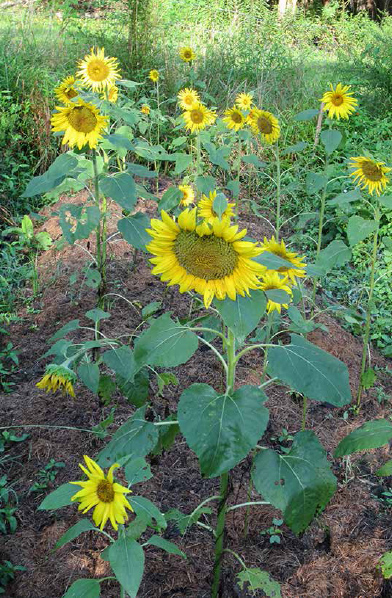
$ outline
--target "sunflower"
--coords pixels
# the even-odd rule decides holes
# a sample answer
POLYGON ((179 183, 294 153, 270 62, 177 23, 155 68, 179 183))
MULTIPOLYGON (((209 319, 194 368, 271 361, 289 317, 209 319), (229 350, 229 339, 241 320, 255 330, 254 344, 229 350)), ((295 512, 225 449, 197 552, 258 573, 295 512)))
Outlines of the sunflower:
POLYGON ((120 79, 120 74, 118 70, 119 66, 116 58, 105 57, 104 52, 104 48, 93 50, 95 49, 91 47, 90 54, 85 56, 84 60, 80 60, 78 65, 79 69, 77 76, 80 77, 83 83, 94 91, 100 91, 106 88, 110 88, 115 85, 116 80, 120 79))
POLYGON ((252 106, 246 118, 246 123, 251 126, 254 119, 256 115, 256 110, 258 110, 258 108, 254 106, 253 108, 252 106))
POLYGON ((253 116, 250 123, 253 131, 255 135, 260 134, 264 141, 271 144, 277 141, 280 135, 280 128, 279 123, 277 119, 272 113, 255 108, 253 111, 253 116))
POLYGON ((378 196, 384 190, 390 179, 385 175, 392 170, 391 168, 386 167, 384 162, 377 162, 363 156, 358 157, 352 157, 349 166, 355 170, 350 174, 359 185, 363 188, 367 188, 371 195, 375 191, 378 196))
POLYGON ((294 252, 288 251, 283 240, 280 243, 276 241, 274 236, 269 240, 264 236, 264 241, 261 245, 262 251, 267 251, 291 263, 293 267, 283 266, 275 270, 285 276, 294 284, 296 283, 296 277, 301 278, 305 277, 305 270, 306 264, 303 263, 304 257, 297 257, 298 254, 294 252))
POLYGON ((69 76, 62 81, 59 86, 55 88, 54 92, 59 101, 66 105, 73 103, 72 100, 78 96, 78 92, 73 85, 77 82, 74 76, 69 76))
POLYGON ((74 389, 73 385, 76 381, 76 376, 72 370, 62 365, 50 364, 46 369, 44 377, 35 385, 39 388, 46 391, 47 393, 51 392, 55 393, 59 390, 61 390, 63 395, 67 394, 70 396, 75 397, 74 389))
POLYGON ((236 97, 235 104, 242 110, 250 110, 253 102, 253 95, 251 94, 241 93, 236 97))
POLYGON ((140 111, 142 111, 140 112, 146 115, 149 115, 150 113, 150 107, 148 105, 144 104, 143 104, 140 111))
POLYGON ((149 73, 149 77, 152 82, 157 83, 159 79, 159 74, 158 70, 154 69, 151 69, 149 73))
MULTIPOLYGON (((203 194, 201 200, 199 201, 197 206, 198 210, 198 216, 204 219, 208 223, 212 224, 214 220, 218 217, 213 208, 213 204, 215 200, 217 193, 218 192, 214 191, 209 193, 209 197, 203 194)), ((233 208, 235 204, 233 203, 228 203, 226 208, 222 215, 221 219, 225 218, 229 220, 234 216, 233 208)))
POLYGON ((215 296, 220 300, 228 298, 235 300, 237 293, 243 296, 249 294, 249 290, 259 288, 259 277, 266 271, 265 267, 251 259, 260 254, 261 250, 255 243, 240 240, 246 235, 246 229, 239 232, 237 226, 231 226, 227 219, 214 219, 210 226, 205 222, 198 226, 196 218, 197 208, 184 210, 179 216, 177 224, 163 209, 161 213, 162 220, 151 219, 151 228, 146 230, 154 240, 145 247, 155 256, 150 261, 155 265, 151 273, 160 275, 162 281, 168 282, 169 286, 178 284, 180 293, 193 290, 204 296, 204 304, 207 309, 215 296))
POLYGON ((245 117, 241 111, 235 107, 225 110, 225 117, 222 119, 230 130, 231 129, 237 131, 244 127, 246 121, 245 117))
POLYGON ((179 49, 179 55, 181 59, 185 62, 190 62, 196 59, 196 55, 191 47, 182 47, 180 48, 179 49))
POLYGON ((126 508, 133 512, 133 509, 124 495, 130 493, 130 490, 115 482, 113 476, 113 470, 121 466, 116 463, 111 466, 106 477, 104 472, 98 464, 86 455, 84 455, 84 459, 87 466, 87 470, 82 464, 78 465, 87 476, 89 480, 70 482, 83 488, 70 498, 71 500, 80 502, 78 509, 85 513, 94 507, 93 520, 96 526, 100 526, 101 531, 109 518, 114 529, 118 530, 118 523, 124 524, 128 517, 126 512, 126 508))
POLYGON ((215 112, 211 111, 200 102, 193 106, 191 110, 186 110, 183 114, 183 118, 185 122, 185 127, 192 132, 198 132, 202 130, 215 122, 216 116, 215 112))
POLYGON ((102 94, 101 95, 101 99, 106 100, 107 100, 112 103, 116 103, 118 99, 118 95, 119 91, 118 87, 114 85, 115 86, 110 87, 107 91, 102 94))
POLYGON ((193 108, 195 104, 200 104, 200 99, 199 94, 194 90, 190 88, 185 88, 178 93, 178 98, 180 107, 184 110, 189 110, 193 108))
POLYGON ((89 148, 96 148, 98 141, 102 136, 101 132, 107 125, 107 117, 100 114, 99 110, 93 105, 80 100, 77 104, 73 104, 65 107, 55 107, 59 111, 51 117, 52 131, 57 132, 65 131, 62 144, 67 144, 71 147, 77 146, 80 150, 84 145, 89 144, 89 148))
POLYGON ((338 121, 341 117, 348 120, 350 113, 354 112, 358 102, 355 98, 351 97, 353 92, 349 92, 350 86, 343 86, 339 83, 338 83, 335 90, 330 83, 331 91, 325 92, 320 101, 325 104, 323 108, 324 111, 328 111, 328 117, 331 118, 337 117, 338 121))
POLYGON ((180 204, 184 206, 188 206, 193 203, 194 203, 195 196, 193 188, 189 185, 179 185, 179 189, 182 193, 183 194, 180 200, 180 204))
MULTIPOLYGON (((262 281, 259 287, 264 291, 273 290, 281 290, 285 291, 288 295, 292 296, 292 291, 288 284, 288 280, 287 276, 282 278, 277 271, 271 270, 262 275, 262 281)), ((267 313, 270 313, 275 310, 281 313, 281 309, 283 306, 286 310, 288 308, 288 304, 282 304, 269 299, 267 303, 267 313)))

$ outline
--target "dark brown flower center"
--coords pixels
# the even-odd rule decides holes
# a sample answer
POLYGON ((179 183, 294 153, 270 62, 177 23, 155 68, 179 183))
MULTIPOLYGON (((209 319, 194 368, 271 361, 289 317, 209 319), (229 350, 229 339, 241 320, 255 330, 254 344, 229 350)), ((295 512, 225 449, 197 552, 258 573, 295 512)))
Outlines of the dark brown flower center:
POLYGON ((342 104, 344 100, 343 96, 339 94, 335 94, 332 98, 332 102, 335 106, 339 106, 342 104))
POLYGON ((71 99, 77 96, 78 94, 73 87, 67 87, 64 91, 64 93, 68 99, 71 99))
POLYGON ((174 251, 180 265, 190 274, 206 280, 221 279, 232 274, 237 265, 238 255, 233 248, 231 244, 224 240, 213 235, 201 237, 194 231, 181 231, 177 237, 174 246, 174 251))
POLYGON ((84 106, 75 106, 69 113, 67 118, 72 127, 77 131, 87 134, 94 130, 98 122, 96 117, 92 111, 88 107, 84 106))
POLYGON ((268 119, 264 116, 259 116, 257 120, 257 125, 260 132, 260 133, 265 134, 271 134, 273 130, 273 128, 272 124, 269 119, 268 119))
POLYGON ((232 112, 231 117, 234 123, 238 124, 242 123, 242 117, 241 113, 237 112, 232 112))
POLYGON ((96 491, 97 495, 101 502, 108 503, 113 502, 115 495, 113 488, 113 484, 107 480, 103 480, 99 482, 99 483, 96 491))
POLYGON ((203 122, 203 114, 200 110, 196 109, 195 109, 191 111, 190 115, 191 119, 194 124, 199 124, 203 122))
POLYGON ((370 161, 368 162, 364 162, 362 165, 362 170, 365 176, 365 177, 374 182, 377 182, 381 180, 383 176, 382 169, 374 163, 370 161))

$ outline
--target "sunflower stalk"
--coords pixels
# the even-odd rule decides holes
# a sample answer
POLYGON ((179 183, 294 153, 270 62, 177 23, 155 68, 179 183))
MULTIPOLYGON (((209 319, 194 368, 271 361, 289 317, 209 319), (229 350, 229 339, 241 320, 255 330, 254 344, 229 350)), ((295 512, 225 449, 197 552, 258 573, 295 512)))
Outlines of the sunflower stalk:
POLYGON ((281 169, 278 143, 277 141, 275 152, 274 152, 276 160, 277 175, 276 182, 276 241, 279 242, 280 222, 281 200, 281 169))
POLYGON ((373 248, 371 260, 371 267, 369 287, 369 295, 367 304, 365 330, 363 341, 363 346, 361 366, 358 391, 355 410, 357 414, 359 413, 364 385, 363 384, 363 377, 365 372, 369 339, 370 334, 371 314, 373 303, 373 297, 375 281, 375 268, 377 259, 378 243, 380 220, 380 213, 377 207, 375 211, 375 220, 377 224, 377 227, 374 233, 373 242, 373 248))
MULTIPOLYGON (((225 521, 227 510, 227 501, 229 490, 229 472, 224 472, 220 478, 220 499, 217 516, 217 524, 215 532, 215 553, 212 592, 212 598, 217 598, 219 590, 222 560, 224 549, 225 521)), ((235 336, 229 328, 226 343, 227 367, 226 388, 226 395, 234 390, 236 365, 235 344, 235 336)))
MULTIPOLYGON (((324 174, 325 178, 321 199, 321 202, 319 219, 318 236, 316 253, 315 262, 317 263, 319 256, 321 248, 322 240, 322 234, 324 222, 325 208, 326 204, 327 188, 328 184, 327 171, 329 164, 328 154, 325 160, 324 174)), ((312 307, 312 317, 314 313, 317 282, 317 277, 314 277, 312 293, 312 301, 311 299, 312 307)))

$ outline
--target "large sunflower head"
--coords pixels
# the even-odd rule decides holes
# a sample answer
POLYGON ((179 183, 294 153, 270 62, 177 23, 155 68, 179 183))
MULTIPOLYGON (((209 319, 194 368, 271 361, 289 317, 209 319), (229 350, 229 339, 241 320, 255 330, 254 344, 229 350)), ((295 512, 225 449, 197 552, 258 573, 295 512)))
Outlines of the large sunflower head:
MULTIPOLYGON (((272 270, 270 270, 262 275, 262 281, 259 287, 260 288, 265 291, 272 290, 283 290, 290 296, 292 295, 292 291, 288 284, 288 280, 287 276, 281 277, 279 273, 272 270)), ((267 303, 267 313, 270 313, 275 310, 281 313, 281 308, 283 307, 287 309, 289 304, 282 304, 269 299, 267 303)))
POLYGON ((235 107, 225 110, 225 117, 222 119, 225 123, 229 129, 232 129, 236 131, 240 130, 245 125, 246 119, 243 113, 239 109, 235 107))
POLYGON ((66 394, 74 398, 75 396, 73 384, 76 382, 76 376, 72 370, 62 365, 51 364, 46 367, 45 376, 35 385, 39 388, 46 391, 47 393, 51 392, 56 393, 59 389, 64 396, 66 394))
POLYGON ((192 187, 189 185, 183 184, 185 185, 179 185, 178 189, 182 192, 182 196, 180 200, 180 204, 183 206, 188 206, 194 203, 195 197, 194 191, 192 187))
POLYGON ((296 282, 296 278, 301 278, 305 277, 306 273, 305 269, 306 265, 303 261, 305 257, 298 257, 298 254, 287 249, 283 240, 280 243, 276 241, 274 236, 269 240, 264 236, 264 241, 261 245, 262 251, 267 251, 291 263, 291 267, 287 266, 283 266, 275 270, 284 276, 286 276, 294 285, 296 282))
POLYGON ((51 119, 52 129, 55 132, 59 132, 64 131, 64 136, 62 144, 68 144, 72 149, 75 145, 80 149, 87 144, 91 148, 96 148, 99 139, 102 137, 102 131, 107 125, 108 120, 106 116, 101 115, 98 109, 93 105, 80 100, 76 103, 65 107, 55 107, 59 111, 53 115, 51 119))
POLYGON ((59 101, 66 105, 74 103, 71 101, 79 95, 79 94, 75 86, 76 80, 74 76, 69 76, 62 81, 58 87, 56 87, 54 91, 56 96, 59 101))
POLYGON ((100 91, 106 88, 110 88, 115 85, 116 80, 120 79, 118 60, 115 58, 109 57, 105 57, 104 48, 98 49, 91 48, 90 54, 86 55, 84 59, 79 61, 78 65, 79 69, 77 76, 82 80, 83 84, 95 91, 100 91))
POLYGON ((200 103, 200 98, 198 92, 190 88, 185 88, 178 93, 178 98, 180 107, 184 110, 191 110, 195 105, 200 103))
POLYGON ((190 62, 196 59, 196 55, 192 48, 190 47, 183 47, 179 48, 179 55, 181 59, 185 62, 190 62))
POLYGON ((350 175, 357 181, 360 187, 367 188, 371 195, 374 191, 378 196, 384 190, 390 178, 384 175, 391 171, 391 168, 386 167, 384 162, 377 162, 363 156, 358 157, 352 157, 349 165, 353 170, 350 175))
POLYGON ((354 112, 358 102, 355 98, 351 97, 353 93, 348 91, 351 86, 342 86, 341 83, 338 83, 335 90, 332 84, 330 83, 331 91, 325 92, 320 101, 324 103, 323 111, 328 111, 328 117, 332 118, 336 117, 339 121, 340 118, 348 119, 349 115, 354 112))
POLYGON ((149 73, 149 77, 152 82, 157 83, 159 80, 159 74, 158 70, 154 69, 151 69, 149 73))
POLYGON ((262 139, 267 143, 271 144, 277 141, 280 135, 280 128, 278 120, 272 113, 255 108, 253 111, 253 116, 250 123, 253 131, 255 135, 260 134, 262 139))
POLYGON ((236 98, 235 102, 236 106, 242 110, 246 110, 246 111, 250 110, 253 103, 253 96, 252 94, 240 93, 236 98))
POLYGON ((114 529, 118 530, 118 523, 124 524, 128 517, 126 510, 134 511, 124 495, 132 492, 114 481, 113 472, 120 465, 116 463, 111 466, 106 477, 100 466, 86 455, 84 457, 87 468, 80 464, 78 465, 86 475, 88 480, 69 482, 82 487, 76 494, 71 497, 71 500, 80 502, 78 509, 85 513, 94 507, 93 518, 94 523, 102 530, 109 518, 114 529))
POLYGON ((249 294, 249 290, 259 288, 259 278, 267 269, 251 259, 260 254, 261 250, 255 243, 241 240, 246 234, 246 229, 238 232, 238 226, 231 226, 227 219, 215 219, 210 226, 205 222, 197 226, 197 208, 182 211, 176 223, 165 211, 161 212, 162 220, 151 219, 151 229, 146 229, 153 239, 146 249, 155 256, 150 260, 154 265, 152 273, 160 276, 169 286, 178 284, 180 293, 193 290, 204 296, 205 308, 209 307, 214 297, 220 300, 228 298, 235 300, 237 292, 243 296, 249 294))
POLYGON ((192 132, 198 132, 204 129, 208 126, 214 123, 216 118, 216 113, 210 110, 200 102, 193 106, 191 110, 186 110, 183 114, 183 118, 185 122, 185 127, 192 132))
MULTIPOLYGON (((198 203, 197 207, 198 211, 198 216, 206 221, 211 224, 218 216, 213 209, 213 205, 217 195, 217 191, 213 191, 209 193, 209 197, 203 194, 201 199, 198 203)), ((222 215, 222 219, 225 218, 229 220, 234 216, 233 207, 236 205, 233 203, 228 203, 226 208, 222 215)))

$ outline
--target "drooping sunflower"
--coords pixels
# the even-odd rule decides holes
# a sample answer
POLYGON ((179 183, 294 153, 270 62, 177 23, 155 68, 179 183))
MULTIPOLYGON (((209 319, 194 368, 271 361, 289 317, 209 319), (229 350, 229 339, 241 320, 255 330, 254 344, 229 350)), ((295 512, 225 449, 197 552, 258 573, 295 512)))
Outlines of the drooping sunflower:
POLYGON ((374 191, 379 196, 384 189, 389 181, 389 177, 385 176, 385 175, 392 170, 391 168, 386 167, 384 162, 377 162, 363 156, 349 158, 351 161, 349 167, 355 170, 350 174, 361 188, 367 188, 371 195, 374 191))
POLYGON ((180 107, 184 110, 189 110, 193 108, 195 104, 200 103, 200 98, 198 92, 190 88, 185 88, 178 93, 178 98, 180 107))
POLYGON ((196 59, 196 55, 192 48, 190 47, 183 47, 179 48, 179 55, 181 59, 185 62, 190 62, 196 59))
POLYGON ((264 236, 264 241, 261 245, 262 251, 267 251, 291 263, 291 267, 287 266, 283 266, 275 270, 285 276, 294 284, 296 283, 296 278, 303 278, 307 274, 305 269, 306 265, 303 261, 305 257, 298 257, 298 254, 287 249, 283 240, 280 243, 276 241, 274 236, 269 240, 264 236))
POLYGON ((235 104, 242 110, 250 110, 252 106, 253 102, 253 95, 251 94, 241 93, 236 97, 235 104))
POLYGON ((268 143, 271 144, 277 141, 280 136, 280 128, 278 120, 272 113, 258 109, 259 108, 253 108, 253 115, 250 122, 253 131, 255 135, 260 134, 263 140, 268 143))
POLYGON ((86 55, 83 60, 80 60, 78 64, 79 69, 77 76, 82 80, 83 84, 90 88, 94 91, 98 92, 106 88, 111 88, 120 77, 118 59, 111 57, 105 57, 104 48, 97 49, 91 48, 90 54, 86 55))
POLYGON ((180 204, 184 206, 188 206, 194 203, 195 196, 193 188, 189 185, 179 185, 179 189, 182 193, 183 194, 180 200, 180 204))
POLYGON ((88 144, 90 148, 96 148, 99 139, 102 137, 102 130, 107 126, 108 118, 100 114, 99 110, 93 105, 81 100, 74 104, 64 107, 55 107, 59 111, 51 117, 52 131, 57 132, 64 131, 64 136, 62 144, 67 144, 71 147, 77 146, 80 150, 84 145, 88 144))
POLYGON ((152 69, 151 71, 150 69, 149 76, 150 80, 154 82, 155 83, 157 83, 159 79, 159 74, 158 70, 154 69, 152 69))
POLYGON ((73 386, 77 378, 73 371, 63 365, 51 364, 46 367, 45 376, 35 385, 39 388, 46 391, 47 393, 51 392, 56 393, 59 389, 64 396, 66 394, 74 398, 75 397, 74 386, 73 386))
MULTIPOLYGON (((288 284, 288 280, 287 276, 282 278, 277 271, 268 270, 262 277, 262 281, 259 288, 264 291, 273 290, 281 290, 285 291, 288 295, 292 296, 292 291, 288 284)), ((275 301, 269 299, 267 303, 267 313, 270 313, 275 310, 281 313, 281 307, 288 309, 288 304, 282 304, 275 301)))
POLYGON ((245 125, 246 119, 243 113, 239 109, 235 107, 228 109, 224 111, 225 117, 221 120, 223 120, 229 129, 232 129, 236 131, 240 130, 245 125))
POLYGON ((332 84, 330 83, 331 91, 325 92, 320 101, 325 104, 323 108, 324 111, 328 111, 328 117, 332 118, 336 117, 339 121, 340 118, 348 119, 349 115, 354 112, 358 102, 355 98, 351 97, 353 93, 348 91, 351 86, 342 86, 341 83, 338 83, 335 90, 332 84))
MULTIPOLYGON (((213 191, 209 193, 209 197, 203 194, 201 199, 198 203, 197 207, 198 211, 198 216, 203 219, 208 223, 212 224, 215 219, 218 218, 218 214, 216 214, 213 208, 213 205, 217 195, 217 191, 213 191)), ((225 218, 229 220, 234 216, 234 212, 232 208, 236 205, 233 203, 228 203, 226 208, 222 215, 222 219, 225 218)))
POLYGON ((150 259, 154 266, 152 273, 160 276, 162 281, 168 282, 169 286, 178 284, 180 293, 193 290, 204 296, 204 307, 209 308, 214 296, 221 300, 228 298, 235 300, 237 292, 243 296, 249 294, 249 290, 259 288, 259 277, 266 271, 265 267, 251 259, 260 254, 261 250, 255 243, 241 240, 246 234, 246 229, 238 232, 238 226, 231 226, 227 219, 215 219, 210 226, 205 222, 197 226, 197 208, 184 210, 179 216, 176 223, 165 211, 161 212, 162 220, 151 219, 151 228, 146 230, 153 239, 145 248, 156 257, 150 259))
POLYGON ((77 90, 75 87, 76 80, 74 76, 66 77, 54 91, 56 96, 59 101, 66 105, 73 103, 72 100, 79 95, 77 90))
POLYGON ((193 106, 191 110, 186 110, 183 114, 183 118, 185 122, 185 127, 192 132, 198 132, 204 129, 208 126, 214 123, 216 118, 216 113, 210 110, 200 102, 193 106))
POLYGON ((110 87, 107 91, 100 95, 103 100, 107 100, 112 103, 116 103, 118 99, 118 95, 119 91, 118 87, 114 85, 115 86, 110 87))
POLYGON ((83 488, 70 498, 81 503, 77 508, 85 513, 94 507, 93 518, 94 523, 102 530, 109 518, 114 529, 118 530, 118 523, 124 524, 128 517, 126 509, 133 511, 133 509, 124 495, 131 492, 129 489, 115 482, 113 475, 113 470, 121 466, 116 463, 111 466, 106 477, 100 466, 94 461, 85 454, 84 457, 87 469, 81 464, 78 465, 87 476, 89 480, 70 482, 71 484, 78 485, 83 488))
POLYGON ((140 111, 144 114, 147 115, 151 114, 150 113, 150 107, 148 105, 144 104, 143 104, 140 111))

